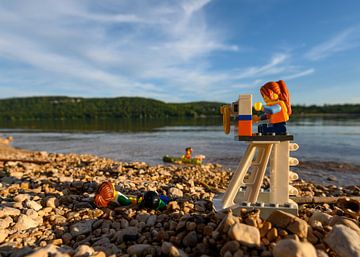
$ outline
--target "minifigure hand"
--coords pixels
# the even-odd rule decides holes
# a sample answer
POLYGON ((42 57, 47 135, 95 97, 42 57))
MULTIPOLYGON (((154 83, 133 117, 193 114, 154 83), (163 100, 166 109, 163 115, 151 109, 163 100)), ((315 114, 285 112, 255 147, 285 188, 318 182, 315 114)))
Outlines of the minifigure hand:
POLYGON ((253 115, 252 117, 252 121, 256 123, 256 122, 260 121, 260 117, 256 115, 253 115))
POLYGON ((261 102, 256 102, 254 105, 254 109, 257 111, 263 111, 263 106, 261 102))

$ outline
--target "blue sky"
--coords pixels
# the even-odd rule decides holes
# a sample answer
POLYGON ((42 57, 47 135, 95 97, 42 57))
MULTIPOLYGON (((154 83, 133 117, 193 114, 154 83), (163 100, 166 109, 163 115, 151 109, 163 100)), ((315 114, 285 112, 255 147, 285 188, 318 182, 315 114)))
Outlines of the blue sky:
POLYGON ((233 101, 241 94, 252 93, 256 101, 260 100, 258 88, 267 81, 285 80, 290 90, 292 102, 296 104, 360 103, 360 0, 341 1, 279 0, 183 0, 161 1, 113 0, 90 1, 64 0, 32 0, 20 1, 0 1, 0 98, 45 95, 60 95, 92 97, 140 96, 159 99, 168 102, 182 102, 203 100, 227 102, 233 101))

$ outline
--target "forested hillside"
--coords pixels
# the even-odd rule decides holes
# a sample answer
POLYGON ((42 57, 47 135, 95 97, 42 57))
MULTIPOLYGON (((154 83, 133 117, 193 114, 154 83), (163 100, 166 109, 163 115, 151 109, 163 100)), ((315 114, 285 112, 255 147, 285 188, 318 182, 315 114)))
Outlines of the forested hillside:
MULTIPOLYGON (((0 120, 36 120, 51 119, 55 120, 62 119, 98 119, 119 118, 146 119, 173 118, 183 118, 214 117, 220 115, 219 109, 223 103, 211 102, 173 103, 167 103, 157 100, 137 97, 99 98, 59 97, 52 96, 50 97, 35 97, 2 99, 0 101, 0 120)), ((345 104, 343 105, 305 106, 293 106, 293 111, 294 115, 335 114, 360 114, 360 104, 345 104)))

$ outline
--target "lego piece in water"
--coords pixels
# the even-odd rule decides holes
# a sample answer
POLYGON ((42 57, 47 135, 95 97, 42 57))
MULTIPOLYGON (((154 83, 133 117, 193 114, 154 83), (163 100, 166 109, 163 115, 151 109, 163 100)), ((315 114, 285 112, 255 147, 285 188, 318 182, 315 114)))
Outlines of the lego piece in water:
POLYGON ((201 165, 203 160, 205 159, 205 155, 197 155, 193 158, 191 157, 192 151, 193 151, 191 147, 188 147, 184 150, 186 151, 185 155, 183 155, 180 157, 175 157, 167 155, 164 156, 163 159, 164 162, 167 162, 179 164, 190 164, 201 165))

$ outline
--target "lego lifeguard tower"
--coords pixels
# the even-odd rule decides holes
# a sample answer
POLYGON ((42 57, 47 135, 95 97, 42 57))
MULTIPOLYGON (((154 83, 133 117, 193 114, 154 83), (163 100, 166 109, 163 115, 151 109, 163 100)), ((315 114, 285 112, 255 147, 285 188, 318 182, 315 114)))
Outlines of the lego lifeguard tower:
POLYGON ((298 207, 296 203, 290 199, 290 195, 297 195, 298 190, 290 185, 290 181, 298 179, 298 175, 290 170, 290 166, 297 166, 298 160, 289 156, 291 151, 295 151, 300 147, 295 143, 290 143, 294 140, 292 135, 260 135, 252 132, 252 95, 240 95, 238 101, 221 107, 221 113, 223 114, 224 132, 230 134, 230 117, 233 116, 237 121, 237 126, 235 140, 248 142, 248 146, 236 170, 233 175, 227 190, 223 195, 217 196, 214 200, 214 206, 217 211, 232 209, 234 214, 238 214, 242 208, 251 209, 260 209, 261 216, 266 219, 274 210, 282 210, 297 215, 298 207), (261 188, 263 181, 269 163, 270 187, 267 191, 261 188))

